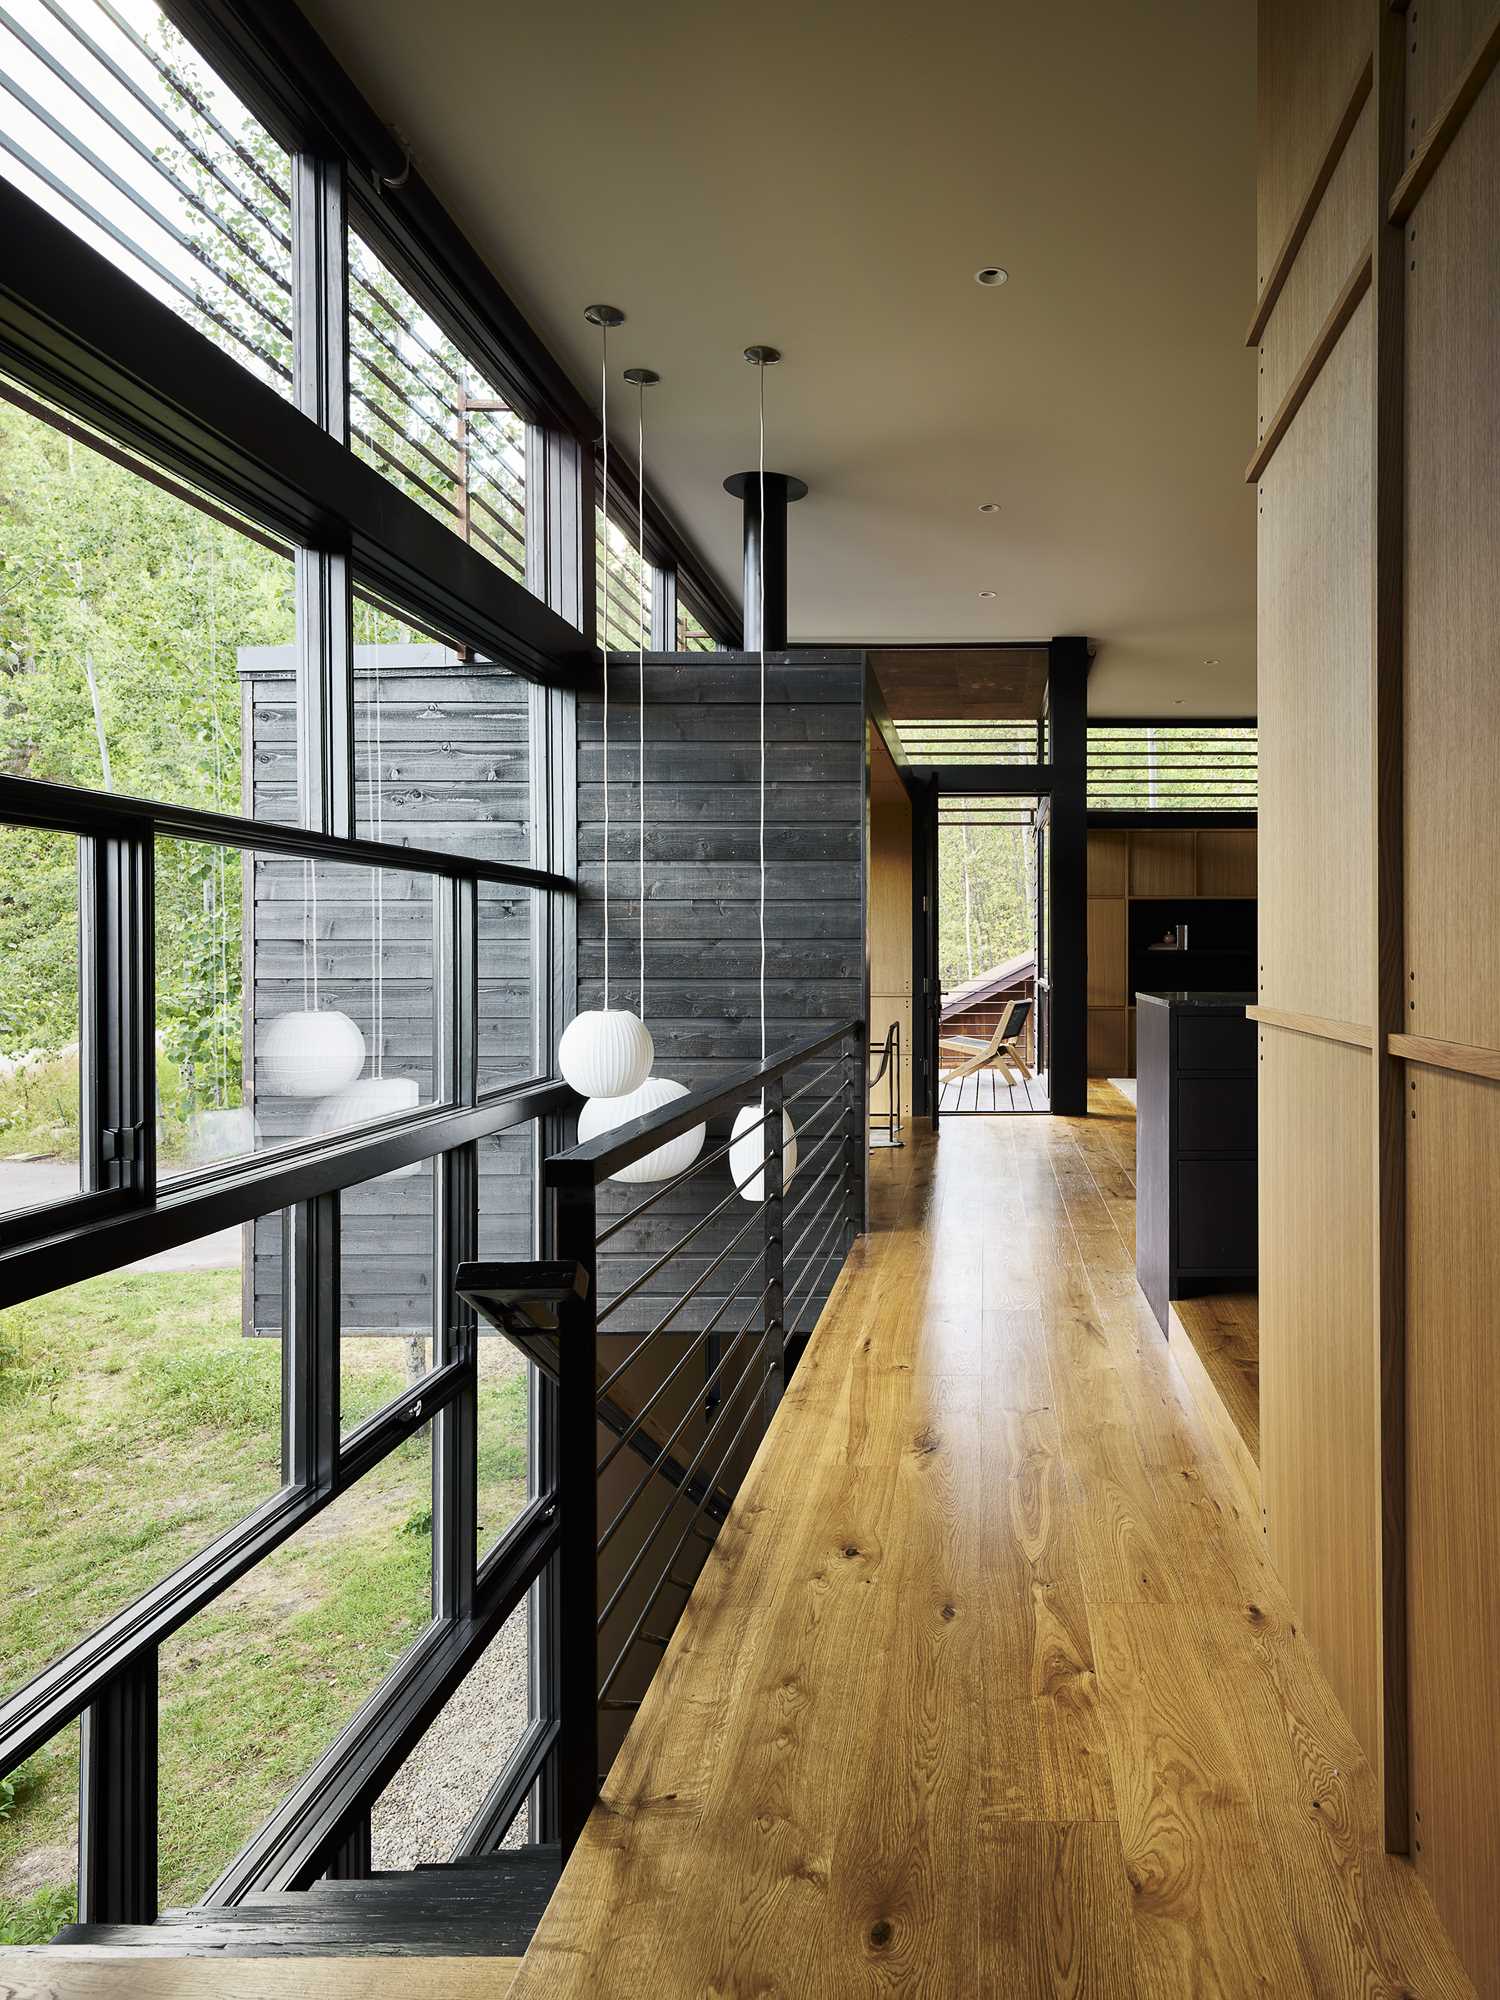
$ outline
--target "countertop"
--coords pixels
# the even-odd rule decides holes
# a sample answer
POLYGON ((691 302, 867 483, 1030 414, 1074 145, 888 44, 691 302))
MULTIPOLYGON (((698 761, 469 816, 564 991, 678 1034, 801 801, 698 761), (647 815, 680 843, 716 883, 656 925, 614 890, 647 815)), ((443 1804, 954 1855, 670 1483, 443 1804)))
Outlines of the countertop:
POLYGON ((1137 1004, 1146 1003, 1173 1008, 1197 1009, 1220 1012, 1242 1011, 1256 1002, 1256 994, 1252 992, 1187 992, 1178 990, 1157 992, 1139 991, 1135 996, 1137 1004))

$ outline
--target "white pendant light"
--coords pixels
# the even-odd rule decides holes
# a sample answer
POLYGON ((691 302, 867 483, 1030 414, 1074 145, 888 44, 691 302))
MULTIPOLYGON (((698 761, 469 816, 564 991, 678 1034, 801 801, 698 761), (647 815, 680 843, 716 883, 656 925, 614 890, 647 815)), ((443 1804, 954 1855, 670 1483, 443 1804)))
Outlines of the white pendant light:
MULTIPOLYGON (((766 740, 765 573, 764 549, 765 499, 765 368, 780 361, 780 350, 758 344, 745 350, 745 360, 757 368, 759 404, 758 460, 762 550, 758 566, 759 710, 759 903, 758 907, 760 1052, 762 1069, 767 1061, 766 972, 766 740)), ((730 1158, 731 1180, 737 1185, 754 1176, 738 1190, 747 1201, 760 1201, 765 1193, 766 1128, 762 1123, 752 1135, 740 1136, 764 1115, 764 1099, 757 1106, 744 1106, 734 1121, 730 1158)), ((789 1116, 783 1112, 783 1192, 789 1184, 797 1162, 796 1135, 789 1116)))
POLYGON ((273 1018, 257 1029, 258 1086, 273 1096, 320 1097, 342 1089, 360 1074, 366 1054, 364 1034, 347 1014, 319 1007, 317 959, 317 889, 316 862, 304 860, 303 1008, 273 1018))
MULTIPOLYGON (((558 1070, 571 1088, 586 1097, 628 1095, 648 1079, 654 1059, 653 1041, 639 1017, 627 1010, 610 1008, 610 844, 609 717, 610 697, 603 587, 599 593, 599 629, 603 692, 603 1006, 577 1015, 559 1039, 558 1070)), ((609 328, 624 324, 624 313, 611 305, 597 304, 586 308, 585 318, 601 330, 602 491, 604 583, 607 588, 609 481, 607 341, 609 328)))
MULTIPOLYGON (((591 1099, 579 1113, 578 1136, 580 1142, 590 1140, 688 1095, 687 1086, 664 1078, 650 1077, 636 1090, 625 1096, 591 1099)), ((685 1171, 697 1157, 705 1140, 706 1125, 700 1124, 608 1177, 613 1181, 631 1184, 647 1184, 671 1179, 685 1171)))
MULTIPOLYGON (((579 1140, 589 1139, 687 1095, 686 1086, 667 1079, 649 1077, 650 1061, 644 1079, 624 1097, 594 1091, 579 1117, 579 1140)), ((650 1044, 649 1031, 644 1027, 646 902, 644 785, 645 781, 644 661, 647 606, 644 562, 638 570, 638 911, 639 915, 641 1032, 650 1044)), ((646 1184, 670 1179, 687 1170, 702 1149, 707 1127, 701 1124, 609 1177, 628 1184, 646 1184)), ((650 369, 630 369, 624 376, 638 390, 638 535, 643 547, 644 455, 644 391, 660 378, 650 369)))
POLYGON ((359 1075, 365 1060, 365 1039, 356 1023, 342 1012, 305 1009, 274 1017, 263 1025, 258 1036, 259 1088, 270 1095, 301 1098, 319 1097, 343 1088, 359 1075))
POLYGON ((586 1010, 571 1022, 560 1039, 558 1054, 559 1069, 565 1081, 581 1095, 590 1098, 623 1096, 638 1089, 650 1075, 655 1052, 652 1037, 636 1015, 623 1009, 586 1010))
MULTIPOLYGON (((769 1122, 765 1120, 766 1106, 763 1097, 759 1102, 742 1107, 735 1116, 729 1159, 731 1181, 745 1200, 755 1202, 765 1197, 765 1166, 768 1152, 769 1122)), ((790 1116, 782 1111, 783 1144, 782 1192, 790 1186, 798 1164, 797 1138, 790 1116)))
MULTIPOLYGON (((329 1136, 356 1126, 367 1124, 416 1108, 419 1102, 419 1087, 416 1079, 405 1076, 374 1075, 362 1078, 321 1101, 313 1112, 310 1126, 311 1136, 329 1136)), ((424 1162, 416 1161, 377 1177, 383 1181, 416 1176, 423 1171, 424 1162)))

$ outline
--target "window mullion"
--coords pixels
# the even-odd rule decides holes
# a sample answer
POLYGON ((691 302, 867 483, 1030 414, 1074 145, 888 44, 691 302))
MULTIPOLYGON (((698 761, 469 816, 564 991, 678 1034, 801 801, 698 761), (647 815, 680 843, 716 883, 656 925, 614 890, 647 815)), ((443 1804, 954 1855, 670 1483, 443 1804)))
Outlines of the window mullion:
POLYGON ((78 1870, 78 1918, 81 1923, 150 1924, 157 1915, 158 1686, 156 1649, 138 1654, 116 1675, 82 1717, 78 1870))
POLYGON ((467 1383, 435 1419, 433 1441, 433 1615, 440 1621, 472 1616, 477 1562, 477 1336, 473 1310, 454 1296, 451 1280, 459 1265, 477 1255, 478 1148, 471 1145, 455 1149, 439 1158, 439 1182, 434 1209, 434 1289, 436 1350, 440 1363, 467 1357, 471 1365, 467 1383))
POLYGON ((286 1213, 283 1236, 283 1477, 286 1484, 312 1492, 330 1491, 336 1482, 340 1436, 339 1298, 340 1280, 340 1198, 332 1192, 297 1205, 286 1213))

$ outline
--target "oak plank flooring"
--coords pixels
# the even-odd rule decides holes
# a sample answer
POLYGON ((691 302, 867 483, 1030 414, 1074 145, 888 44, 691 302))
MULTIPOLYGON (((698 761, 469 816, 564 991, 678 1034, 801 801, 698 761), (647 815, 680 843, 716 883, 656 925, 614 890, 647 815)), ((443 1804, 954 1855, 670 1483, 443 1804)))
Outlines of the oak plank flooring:
POLYGON ((847 1265, 524 1962, 514 1996, 838 1996, 869 1994, 1151 1996, 1471 1994, 1417 1874, 1383 1853, 1377 1784, 1266 1561, 1259 1534, 1134 1281, 1118 1211, 1130 1202, 1134 1123, 1119 1095, 1101 1085, 1091 1119, 964 1120, 872 1158, 873 1227, 847 1265))

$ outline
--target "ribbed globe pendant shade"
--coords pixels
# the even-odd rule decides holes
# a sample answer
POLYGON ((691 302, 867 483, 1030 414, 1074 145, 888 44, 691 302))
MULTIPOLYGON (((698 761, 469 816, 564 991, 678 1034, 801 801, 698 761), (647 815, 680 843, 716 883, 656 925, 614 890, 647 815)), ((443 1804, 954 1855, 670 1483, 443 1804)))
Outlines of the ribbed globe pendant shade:
POLYGON ((321 1097, 343 1089, 358 1077, 365 1061, 365 1038, 352 1018, 341 1012, 307 1009, 276 1016, 262 1026, 258 1032, 259 1089, 274 1096, 321 1097))
MULTIPOLYGON (((766 1107, 762 1100, 755 1104, 743 1106, 736 1114, 729 1157, 730 1178, 745 1200, 756 1202, 766 1197, 764 1168, 767 1151, 768 1125, 764 1122, 766 1107)), ((790 1116, 783 1110, 783 1193, 790 1185, 797 1167, 798 1151, 796 1134, 790 1116)))
MULTIPOLYGON (((376 1075, 362 1078, 321 1101, 314 1110, 311 1121, 311 1135, 327 1136, 355 1126, 369 1123, 417 1108, 420 1093, 417 1080, 412 1077, 376 1075)), ((422 1172, 424 1162, 416 1161, 378 1177, 383 1180, 414 1177, 422 1172)))
POLYGON ((561 1035, 558 1052, 559 1069, 565 1081, 582 1096, 612 1098, 636 1091, 649 1077, 654 1057, 653 1037, 636 1015, 628 1011, 591 1009, 577 1015, 561 1035))
MULTIPOLYGON (((636 1090, 626 1095, 610 1098, 595 1098, 584 1106, 578 1117, 578 1137, 581 1143, 659 1109, 688 1094, 686 1086, 666 1079, 649 1077, 636 1090)), ((611 1175, 610 1179, 621 1183, 642 1184, 668 1180, 685 1171, 699 1155, 707 1130, 702 1123, 611 1175)))

